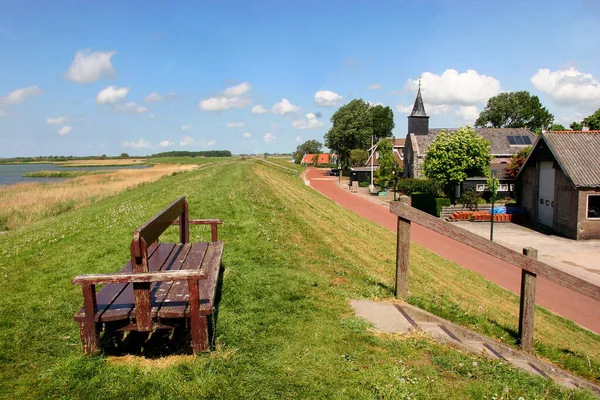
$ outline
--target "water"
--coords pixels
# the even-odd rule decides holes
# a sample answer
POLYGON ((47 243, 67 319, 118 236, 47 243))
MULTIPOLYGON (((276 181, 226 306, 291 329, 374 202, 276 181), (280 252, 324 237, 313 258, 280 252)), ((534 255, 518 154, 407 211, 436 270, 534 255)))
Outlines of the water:
POLYGON ((10 185, 21 182, 46 182, 57 183, 65 180, 67 178, 36 178, 24 177, 25 173, 40 171, 75 171, 79 170, 90 171, 107 170, 130 169, 139 169, 148 168, 147 166, 141 165, 110 167, 84 167, 80 168, 74 167, 65 168, 55 164, 0 164, 0 186, 6 185, 10 185))

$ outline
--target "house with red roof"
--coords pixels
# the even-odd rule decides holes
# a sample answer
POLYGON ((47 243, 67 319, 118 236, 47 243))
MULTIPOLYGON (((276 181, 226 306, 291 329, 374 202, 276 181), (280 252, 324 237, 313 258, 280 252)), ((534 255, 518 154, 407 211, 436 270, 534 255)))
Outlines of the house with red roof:
POLYGON ((315 163, 315 154, 305 154, 302 159, 301 164, 303 165, 326 164, 335 163, 335 156, 334 154, 324 153, 320 153, 322 154, 318 154, 318 157, 315 163))

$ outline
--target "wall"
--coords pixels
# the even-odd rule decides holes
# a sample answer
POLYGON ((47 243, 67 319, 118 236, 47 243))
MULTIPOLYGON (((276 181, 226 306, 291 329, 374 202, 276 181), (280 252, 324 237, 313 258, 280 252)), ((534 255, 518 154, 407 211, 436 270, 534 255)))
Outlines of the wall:
POLYGON ((600 194, 600 189, 596 188, 597 189, 580 189, 578 196, 578 210, 577 217, 578 221, 577 228, 577 239, 587 240, 590 239, 600 239, 600 220, 587 220, 587 194, 600 194))
POLYGON ((535 162, 527 165, 525 169, 524 168, 519 176, 519 180, 517 183, 517 199, 519 204, 526 210, 529 221, 537 221, 538 178, 537 165, 535 162))
POLYGON ((577 239, 578 211, 578 200, 579 196, 578 191, 564 173, 556 162, 554 166, 555 170, 554 201, 555 205, 553 209, 553 229, 559 234, 573 239, 577 239))

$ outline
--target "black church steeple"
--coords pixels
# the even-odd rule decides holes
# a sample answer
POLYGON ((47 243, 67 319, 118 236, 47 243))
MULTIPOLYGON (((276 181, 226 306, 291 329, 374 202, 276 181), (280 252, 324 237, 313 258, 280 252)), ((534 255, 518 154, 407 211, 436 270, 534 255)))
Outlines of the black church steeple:
POLYGON ((427 135, 429 128, 429 116, 427 116, 424 106, 421 93, 421 79, 419 79, 419 86, 417 95, 412 112, 410 116, 408 116, 408 134, 413 133, 417 135, 427 135))

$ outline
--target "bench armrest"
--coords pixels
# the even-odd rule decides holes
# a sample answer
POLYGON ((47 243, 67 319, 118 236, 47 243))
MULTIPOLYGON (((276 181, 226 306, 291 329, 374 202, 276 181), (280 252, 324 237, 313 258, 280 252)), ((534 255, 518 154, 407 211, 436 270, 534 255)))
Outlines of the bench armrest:
POLYGON ((174 271, 167 271, 140 273, 127 273, 105 274, 93 274, 79 275, 72 280, 72 284, 85 285, 89 285, 113 283, 133 283, 188 280, 192 279, 203 280, 208 278, 203 270, 176 270, 174 271))
MULTIPOLYGON (((211 225, 212 242, 218 241, 217 226, 223 223, 221 219, 189 219, 188 222, 191 225, 211 225)), ((172 225, 179 225, 181 221, 176 220, 172 222, 172 225)))

